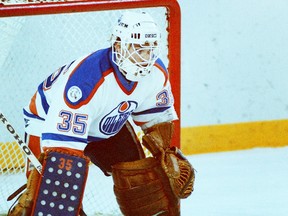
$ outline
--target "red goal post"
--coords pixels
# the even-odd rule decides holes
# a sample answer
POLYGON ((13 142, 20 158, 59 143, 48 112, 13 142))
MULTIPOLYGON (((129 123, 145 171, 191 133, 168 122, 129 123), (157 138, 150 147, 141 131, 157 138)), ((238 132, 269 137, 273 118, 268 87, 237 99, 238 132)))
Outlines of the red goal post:
MULTIPOLYGON (((125 10, 143 8, 147 9, 160 7, 166 8, 166 14, 167 26, 165 26, 167 34, 167 44, 165 52, 167 60, 167 65, 170 75, 171 84, 175 102, 175 108, 180 120, 181 114, 180 106, 181 102, 181 85, 180 81, 181 75, 181 16, 180 7, 177 0, 92 0, 81 1, 48 0, 2 0, 0 4, 0 66, 1 81, 0 92, 0 108, 7 116, 7 117, 20 133, 23 132, 22 127, 23 123, 21 110, 26 104, 32 95, 32 91, 46 76, 42 75, 37 78, 37 82, 31 80, 26 85, 29 90, 20 89, 18 95, 13 92, 19 85, 19 81, 15 82, 15 86, 10 84, 14 82, 13 78, 19 75, 18 80, 26 72, 26 79, 31 79, 27 74, 31 72, 31 66, 32 68, 35 60, 40 63, 44 60, 39 57, 47 58, 47 65, 43 65, 36 70, 46 69, 48 65, 53 57, 52 51, 58 50, 57 47, 49 53, 41 53, 40 57, 32 54, 30 58, 36 58, 31 62, 26 59, 19 65, 19 60, 14 56, 5 56, 6 50, 2 49, 1 45, 5 45, 1 37, 4 37, 2 33, 10 24, 6 20, 8 19, 21 18, 20 20, 12 23, 18 31, 22 31, 21 22, 22 17, 35 17, 44 15, 81 14, 93 12, 125 10), (12 100, 16 100, 7 105, 7 102, 12 100), (15 74, 11 73, 16 66, 15 74), (23 98, 22 93, 28 94, 23 98), (5 20, 2 24, 1 20, 5 20), (48 55, 43 57, 42 55, 48 55), (34 85, 34 87, 29 86, 34 85)), ((18 172, 23 172, 23 157, 19 158, 21 151, 14 146, 13 139, 8 140, 4 137, 6 132, 0 125, 0 180, 3 184, 0 187, 0 214, 7 212, 7 208, 12 204, 6 204, 7 193, 14 192, 20 185, 18 176, 15 180, 11 180, 11 175, 18 172), (9 187, 14 186, 13 181, 18 182, 17 188, 10 189, 9 187)), ((180 148, 180 121, 175 121, 175 133, 172 141, 174 145, 180 148)), ((23 49, 27 48, 32 50, 34 48, 24 44, 22 47, 9 45, 9 50, 11 46, 14 52, 22 52, 23 57, 31 55, 23 49)), ((34 34, 33 28, 26 30, 19 36, 21 40, 20 44, 30 39, 29 33, 34 34)), ((89 205, 93 208, 94 199, 95 194, 87 193, 84 199, 93 201, 89 201, 89 205)), ((15 31, 11 30, 6 34, 8 39, 15 31)), ((105 209, 104 202, 107 203, 107 209, 110 201, 99 201, 105 209)), ((66 52, 73 48, 73 46, 68 46, 66 52)), ((46 43, 38 38, 37 42, 46 43)), ((88 177, 88 183, 86 188, 90 188, 88 177)), ((59 19, 54 19, 52 21, 59 22, 59 19)), ((109 210, 114 216, 114 210, 109 210)), ((54 72, 49 69, 48 74, 54 72)), ((35 73, 31 75, 35 79, 35 73)), ((56 67, 62 66, 57 63, 56 67)), ((92 179, 92 186, 95 181, 92 179)), ((44 25, 51 21, 46 21, 44 25)), ((35 41, 30 41, 32 45, 35 41)), ((61 41, 54 36, 56 40, 61 41)), ((60 61, 64 64, 68 63, 60 61)), ((42 50, 42 47, 37 48, 42 50)), ((104 17, 103 22, 106 21, 104 17)), ((103 188, 104 186, 98 186, 103 188)))

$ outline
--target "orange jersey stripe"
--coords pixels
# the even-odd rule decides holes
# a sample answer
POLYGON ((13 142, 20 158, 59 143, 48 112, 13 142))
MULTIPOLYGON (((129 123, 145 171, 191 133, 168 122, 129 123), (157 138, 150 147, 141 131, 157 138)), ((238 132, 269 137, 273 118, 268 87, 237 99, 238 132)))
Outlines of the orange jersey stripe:
POLYGON ((36 106, 36 98, 37 92, 35 92, 35 93, 31 99, 29 106, 30 111, 35 115, 39 116, 38 115, 38 114, 36 106))

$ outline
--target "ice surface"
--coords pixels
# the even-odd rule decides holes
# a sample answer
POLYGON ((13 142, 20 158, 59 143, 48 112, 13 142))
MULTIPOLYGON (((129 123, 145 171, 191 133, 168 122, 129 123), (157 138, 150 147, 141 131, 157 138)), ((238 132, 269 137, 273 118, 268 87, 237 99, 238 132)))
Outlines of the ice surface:
POLYGON ((288 147, 282 148, 260 148, 242 151, 217 153, 189 156, 189 160, 193 165, 197 171, 196 176, 195 189, 192 195, 181 203, 182 216, 288 216, 288 185, 287 181, 288 177, 288 147))

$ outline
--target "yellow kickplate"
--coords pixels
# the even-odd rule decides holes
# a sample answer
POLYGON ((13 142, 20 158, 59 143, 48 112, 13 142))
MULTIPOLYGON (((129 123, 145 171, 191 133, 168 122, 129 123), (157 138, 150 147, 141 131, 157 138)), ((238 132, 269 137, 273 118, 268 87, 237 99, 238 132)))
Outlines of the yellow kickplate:
POLYGON ((181 128, 181 148, 184 154, 194 154, 227 151, 248 149, 258 147, 282 147, 288 145, 288 120, 276 120, 272 121, 268 121, 240 123, 230 124, 216 125, 193 127, 181 128))

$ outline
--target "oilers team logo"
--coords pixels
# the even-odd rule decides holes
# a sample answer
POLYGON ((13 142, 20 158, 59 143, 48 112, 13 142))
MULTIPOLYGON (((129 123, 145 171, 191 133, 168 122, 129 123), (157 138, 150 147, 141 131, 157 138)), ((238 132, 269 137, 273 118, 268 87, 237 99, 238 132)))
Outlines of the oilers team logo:
POLYGON ((103 134, 110 135, 116 134, 122 127, 124 125, 128 118, 131 114, 137 107, 137 102, 133 101, 123 101, 109 113, 100 121, 100 130, 103 134))

